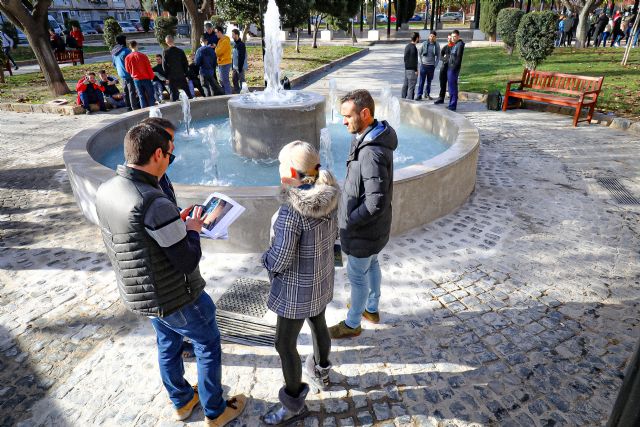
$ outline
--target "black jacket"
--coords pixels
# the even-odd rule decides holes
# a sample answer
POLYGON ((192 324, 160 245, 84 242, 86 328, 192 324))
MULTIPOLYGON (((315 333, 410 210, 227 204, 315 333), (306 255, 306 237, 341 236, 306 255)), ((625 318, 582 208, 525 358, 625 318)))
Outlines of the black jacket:
POLYGON ((184 80, 188 73, 188 62, 184 51, 174 46, 164 49, 163 56, 163 68, 168 79, 169 80, 184 80))
POLYGON ((404 58, 405 70, 409 70, 418 71, 418 51, 416 45, 412 43, 406 45, 404 52, 404 58))
POLYGON ((596 23, 596 29, 597 33, 602 33, 607 25, 609 20, 608 16, 604 15, 600 15, 596 23))
POLYGON ((392 216, 393 176, 393 152, 398 144, 396 132, 386 121, 374 121, 359 138, 353 138, 347 162, 347 170, 338 217, 342 249, 347 254, 360 258, 364 258, 379 253, 389 240, 392 216))
POLYGON ((446 74, 448 69, 451 47, 447 44, 442 47, 442 48, 440 52, 441 58, 441 67, 440 72, 446 74))
POLYGON ((463 58, 464 48, 465 44, 460 38, 453 47, 451 47, 448 64, 449 64, 449 68, 457 73, 461 72, 460 71, 463 58))

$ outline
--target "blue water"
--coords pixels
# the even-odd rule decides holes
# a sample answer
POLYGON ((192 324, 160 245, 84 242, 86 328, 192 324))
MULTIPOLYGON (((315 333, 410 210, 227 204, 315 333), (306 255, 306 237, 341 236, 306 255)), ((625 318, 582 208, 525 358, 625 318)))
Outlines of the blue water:
MULTIPOLYGON (((176 132, 174 153, 177 157, 166 172, 174 183, 204 185, 252 186, 279 185, 278 160, 260 161, 247 159, 235 154, 231 146, 229 120, 226 116, 218 118, 192 121, 191 134, 187 135, 183 127, 176 132), (215 125, 215 148, 220 155, 216 166, 212 161, 212 147, 203 141, 206 128, 210 125, 215 125)), ((413 126, 401 125, 397 130, 399 144, 394 153, 394 167, 397 169, 427 160, 446 150, 450 146, 439 138, 413 126)), ((322 154, 322 167, 330 169, 340 179, 344 179, 346 172, 346 161, 352 136, 341 122, 328 124, 332 142, 331 147, 333 166, 329 167, 327 156, 322 154)), ((114 150, 98 161, 112 170, 125 161, 122 147, 114 150)))

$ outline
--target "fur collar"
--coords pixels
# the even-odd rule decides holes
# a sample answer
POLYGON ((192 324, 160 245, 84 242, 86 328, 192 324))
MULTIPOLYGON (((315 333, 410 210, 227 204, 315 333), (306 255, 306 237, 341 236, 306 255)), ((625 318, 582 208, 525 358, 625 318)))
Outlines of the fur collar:
POLYGON ((316 184, 307 189, 295 188, 291 188, 283 190, 283 201, 291 206, 302 215, 306 217, 319 218, 323 218, 328 216, 338 207, 339 195, 340 191, 338 187, 324 184, 316 184))

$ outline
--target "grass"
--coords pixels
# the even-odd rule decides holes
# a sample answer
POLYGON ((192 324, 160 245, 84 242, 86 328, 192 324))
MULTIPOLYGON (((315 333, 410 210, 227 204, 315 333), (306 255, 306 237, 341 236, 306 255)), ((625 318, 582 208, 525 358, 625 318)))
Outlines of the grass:
MULTIPOLYGON (((33 60, 36 59, 32 49, 29 47, 21 46, 16 49, 10 52, 15 61, 33 60)), ((107 46, 85 46, 83 50, 85 54, 90 53, 98 52, 103 53, 109 53, 107 46)))
MULTIPOLYGON (((360 50, 360 48, 345 46, 319 46, 316 50, 309 46, 300 46, 301 53, 295 53, 295 46, 285 46, 281 68, 287 76, 291 79, 325 64, 360 50)), ((0 102, 45 103, 53 99, 65 99, 72 103, 76 98, 75 92, 62 96, 53 97, 50 93, 41 72, 9 76, 5 76, 6 83, 0 85, 0 102)), ((76 66, 63 67, 62 71, 70 89, 74 92, 76 83, 84 74, 88 70, 96 72, 104 68, 109 74, 114 76, 116 72, 110 61, 76 66)), ((262 86, 264 82, 262 56, 260 47, 248 46, 248 53, 249 70, 246 77, 249 86, 262 86)), ((150 55, 151 62, 155 65, 155 55, 150 55)))
MULTIPOLYGON (((602 91, 598 99, 597 110, 604 112, 611 112, 640 121, 640 49, 632 49, 627 67, 620 66, 624 48, 584 49, 559 48, 537 68, 541 71, 551 71, 590 76, 604 76, 602 91)), ((516 51, 511 58, 502 48, 494 47, 466 49, 460 79, 460 90, 483 93, 498 89, 504 95, 507 81, 519 79, 522 74, 523 68, 516 51)))

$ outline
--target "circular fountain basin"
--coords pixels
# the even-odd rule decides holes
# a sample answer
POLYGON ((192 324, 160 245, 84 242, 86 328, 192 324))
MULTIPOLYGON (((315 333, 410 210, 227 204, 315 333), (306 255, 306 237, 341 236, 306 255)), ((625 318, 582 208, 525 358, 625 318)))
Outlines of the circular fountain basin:
POLYGON ((279 152, 283 146, 295 139, 306 141, 319 148, 320 144, 320 130, 325 127, 325 97, 314 92, 290 91, 285 91, 286 99, 281 103, 276 100, 263 100, 265 92, 258 92, 237 96, 229 100, 228 104, 232 133, 232 145, 236 153, 244 157, 255 159, 272 159, 277 158, 279 152))
MULTIPOLYGON (((432 133, 447 143, 448 147, 445 151, 428 160, 397 169, 394 173, 394 190, 392 235, 398 235, 425 224, 453 211, 463 204, 474 189, 479 147, 479 135, 477 129, 463 116, 435 106, 408 101, 401 101, 400 106, 403 124, 420 127, 427 133, 432 133)), ((87 219, 96 224, 95 195, 99 185, 114 176, 114 171, 98 162, 117 147, 121 149, 126 131, 148 115, 148 108, 124 114, 108 123, 84 130, 72 137, 65 147, 63 155, 76 201, 87 219)), ((260 252, 268 248, 270 219, 279 206, 278 196, 280 191, 279 186, 223 186, 174 184, 180 207, 203 202, 210 193, 217 191, 225 193, 247 208, 245 212, 230 228, 228 241, 201 240, 205 248, 222 252, 260 252)), ((232 96, 191 100, 191 111, 193 119, 210 119, 228 115, 227 102, 232 96)), ((181 108, 178 103, 160 106, 163 116, 177 123, 182 117, 181 108)))

